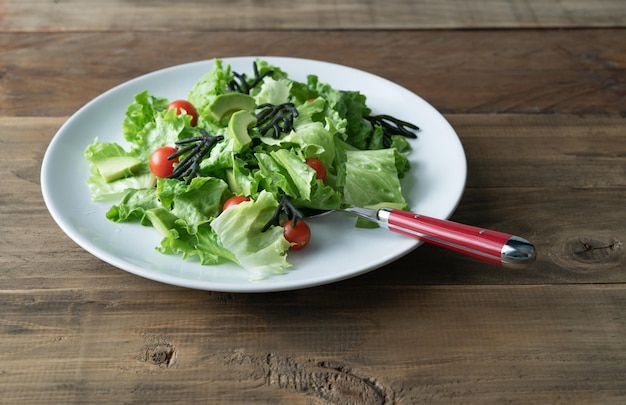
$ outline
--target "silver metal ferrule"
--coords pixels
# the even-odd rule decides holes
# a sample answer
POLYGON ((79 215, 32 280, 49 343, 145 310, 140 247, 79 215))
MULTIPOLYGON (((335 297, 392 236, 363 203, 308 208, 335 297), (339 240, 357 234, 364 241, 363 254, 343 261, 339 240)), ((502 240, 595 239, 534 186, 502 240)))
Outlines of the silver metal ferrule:
POLYGON ((536 259, 536 251, 534 246, 526 239, 516 236, 512 236, 503 246, 501 252, 501 259, 503 267, 512 268, 516 268, 520 269, 525 267, 536 259))
POLYGON ((390 214, 392 210, 388 208, 380 208, 377 213, 378 221, 379 225, 386 228, 389 228, 389 220, 390 214))

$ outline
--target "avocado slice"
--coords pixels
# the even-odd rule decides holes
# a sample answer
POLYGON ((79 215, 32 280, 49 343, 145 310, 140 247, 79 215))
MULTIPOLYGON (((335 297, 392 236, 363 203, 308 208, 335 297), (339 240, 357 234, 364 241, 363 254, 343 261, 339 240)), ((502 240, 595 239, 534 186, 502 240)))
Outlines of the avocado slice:
POLYGON ((252 140, 248 132, 248 129, 254 126, 257 121, 255 115, 247 111, 242 110, 234 113, 231 117, 228 126, 228 136, 234 140, 234 146, 233 150, 236 152, 240 152, 242 150, 252 142, 252 140))
POLYGON ((167 236, 170 229, 174 228, 175 221, 178 219, 176 216, 166 209, 162 207, 157 207, 145 211, 145 216, 149 219, 153 226, 163 237, 167 236))
POLYGON ((209 110, 218 121, 237 111, 243 110, 248 111, 254 111, 256 108, 256 102, 252 96, 241 93, 234 92, 218 95, 209 105, 209 110))
POLYGON ((123 178, 135 175, 139 172, 143 163, 140 159, 128 156, 117 156, 107 158, 94 162, 97 169, 100 174, 107 183, 123 178))

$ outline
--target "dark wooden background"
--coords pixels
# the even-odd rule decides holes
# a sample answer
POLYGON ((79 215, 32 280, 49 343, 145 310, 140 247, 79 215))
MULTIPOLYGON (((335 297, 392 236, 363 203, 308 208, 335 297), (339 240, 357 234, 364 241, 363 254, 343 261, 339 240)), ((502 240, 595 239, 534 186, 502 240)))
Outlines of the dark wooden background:
POLYGON ((623 403, 626 399, 626 220, 626 3, 618 0, 590 1, 335 1, 44 1, 0 0, 0 143, 4 159, 0 172, 0 403, 286 403, 290 404, 537 403, 623 403), (231 294, 183 289, 142 279, 103 263, 78 247, 57 227, 44 206, 39 183, 41 161, 50 140, 65 120, 89 100, 119 83, 161 68, 202 59, 250 55, 272 55, 312 58, 348 65, 385 77, 419 94, 444 114, 459 134, 468 158, 467 189, 452 219, 523 235, 538 245, 538 261, 525 271, 504 270, 426 245, 394 263, 357 278, 322 287, 270 294, 231 294))

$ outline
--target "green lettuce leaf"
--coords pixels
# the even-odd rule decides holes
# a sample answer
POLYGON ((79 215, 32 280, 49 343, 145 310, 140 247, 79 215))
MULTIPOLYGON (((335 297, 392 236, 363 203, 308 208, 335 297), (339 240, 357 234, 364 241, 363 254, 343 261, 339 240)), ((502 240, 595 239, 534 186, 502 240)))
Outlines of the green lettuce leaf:
POLYGON ((373 131, 370 123, 362 117, 370 115, 371 111, 366 104, 366 97, 358 91, 346 91, 334 89, 328 84, 319 82, 317 76, 309 76, 307 85, 315 90, 314 92, 327 101, 329 110, 335 112, 342 118, 346 119, 346 141, 359 149, 367 149, 373 131))
POLYGON ((267 231, 262 232, 263 227, 271 218, 278 204, 273 195, 265 191, 261 191, 257 199, 231 207, 223 212, 211 222, 211 226, 216 233, 223 246, 234 254, 239 264, 252 274, 251 279, 262 279, 277 274, 282 274, 290 265, 286 259, 286 252, 291 244, 283 237, 283 227, 270 227, 267 231))
POLYGON ((246 165, 246 162, 232 154, 232 170, 226 172, 225 176, 228 182, 230 190, 235 194, 247 196, 256 196, 259 188, 259 180, 246 165))
POLYGON ((167 99, 149 95, 148 91, 143 91, 135 96, 133 101, 127 108, 123 125, 123 133, 126 140, 132 143, 137 143, 137 137, 148 123, 154 122, 154 118, 157 112, 165 109, 169 103, 167 99))
POLYGON ((212 116, 208 110, 208 107, 215 98, 219 95, 227 92, 229 83, 233 80, 233 74, 230 65, 224 66, 223 61, 218 59, 214 59, 212 69, 197 81, 188 93, 188 101, 192 103, 198 112, 199 116, 198 125, 203 126, 207 120, 211 122, 212 116))
POLYGON ((283 192, 294 199, 309 200, 311 193, 311 188, 315 181, 316 174, 314 170, 303 162, 304 160, 292 152, 285 149, 280 149, 267 153, 256 153, 255 155, 258 160, 260 170, 258 174, 260 178, 259 182, 263 189, 271 192, 275 195, 279 195, 283 192))
POLYGON ((393 149, 381 149, 377 150, 357 151, 346 151, 345 183, 343 190, 343 203, 350 206, 364 207, 384 203, 396 203, 406 206, 406 202, 401 192, 401 187, 396 167, 396 159, 397 151, 393 149))
POLYGON ((278 105, 288 102, 290 98, 290 92, 292 81, 285 79, 274 80, 271 76, 265 79, 260 87, 260 91, 255 97, 256 104, 261 105, 267 103, 278 105))
POLYGON ((152 208, 160 207, 161 205, 157 198, 154 188, 144 188, 142 189, 130 189, 126 191, 126 193, 120 203, 112 206, 106 214, 106 218, 115 222, 125 222, 138 221, 147 226, 150 222, 145 220, 145 211, 152 208))
POLYGON ((153 151, 162 146, 173 146, 177 140, 197 135, 194 129, 190 126, 191 116, 187 115, 177 115, 175 109, 156 112, 153 117, 153 120, 145 124, 145 126, 132 137, 134 154, 141 159, 148 161, 153 151))
POLYGON ((238 263, 236 257, 227 249, 223 247, 213 229, 208 226, 200 226, 194 234, 190 234, 184 224, 176 222, 173 228, 169 230, 162 240, 160 246, 156 248, 160 253, 179 255, 184 259, 193 257, 197 257, 202 265, 217 265, 225 260, 238 263))
POLYGON ((177 115, 175 110, 166 110, 169 102, 166 98, 152 96, 146 90, 135 96, 134 100, 127 108, 123 125, 124 138, 132 144, 135 155, 147 159, 156 148, 166 145, 173 145, 176 140, 192 135, 190 124, 192 117, 188 115, 177 115))
POLYGON ((158 196, 164 207, 170 209, 171 213, 182 220, 187 224, 188 232, 194 234, 200 225, 207 223, 220 214, 224 196, 228 189, 228 185, 223 180, 210 177, 197 177, 193 179, 189 185, 178 180, 164 178, 158 180, 157 187, 158 196))

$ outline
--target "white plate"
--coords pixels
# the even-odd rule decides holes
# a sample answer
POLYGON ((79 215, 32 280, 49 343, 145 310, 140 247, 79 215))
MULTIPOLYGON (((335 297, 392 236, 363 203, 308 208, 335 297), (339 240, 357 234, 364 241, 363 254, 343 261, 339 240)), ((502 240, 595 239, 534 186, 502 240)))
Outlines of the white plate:
MULTIPOLYGON (((345 214, 335 213, 311 220, 312 240, 305 250, 288 253, 289 260, 293 265, 286 274, 259 281, 249 281, 249 273, 235 265, 202 266, 197 262, 159 253, 154 248, 160 244, 160 236, 153 228, 132 224, 119 224, 108 221, 104 215, 112 204, 108 202, 92 202, 86 184, 89 168, 83 152, 96 136, 101 141, 117 142, 123 145, 122 124, 126 109, 136 93, 147 90, 153 95, 173 99, 184 98, 197 80, 211 69, 213 61, 201 61, 159 70, 124 83, 98 96, 75 113, 59 130, 51 142, 43 159, 41 178, 42 193, 49 211, 62 230, 80 246, 95 256, 121 269, 146 278, 173 285, 206 290, 232 292, 263 292, 296 289, 320 285, 352 277, 380 267, 408 253, 419 245, 418 241, 380 229, 358 229, 353 227, 354 219, 345 214)), ((383 78, 352 68, 320 61, 279 57, 260 57, 289 73, 292 79, 305 81, 308 74, 317 74, 321 81, 343 90, 357 90, 367 96, 368 105, 375 113, 387 113, 416 124, 422 128, 417 140, 411 140, 413 151, 410 156, 412 170, 402 181, 405 196, 414 211, 437 218, 448 218, 456 207, 463 193, 466 177, 466 158, 459 138, 443 116, 417 95, 383 78)), ((253 56, 223 59, 236 72, 251 74, 253 56)))

